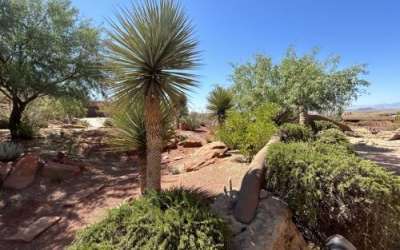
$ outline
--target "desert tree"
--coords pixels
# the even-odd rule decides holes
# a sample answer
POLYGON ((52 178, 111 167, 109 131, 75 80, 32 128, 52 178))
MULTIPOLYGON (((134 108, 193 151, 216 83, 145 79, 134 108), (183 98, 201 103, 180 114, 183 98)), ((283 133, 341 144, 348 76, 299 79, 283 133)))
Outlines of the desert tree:
POLYGON ((9 119, 9 126, 13 140, 18 138, 18 129, 24 111, 29 104, 36 99, 45 96, 59 97, 67 96, 79 99, 86 98, 95 90, 99 90, 99 81, 103 77, 99 67, 101 63, 100 30, 90 25, 89 21, 80 19, 78 11, 72 7, 68 0, 0 0, 0 92, 12 102, 12 109, 9 119))
POLYGON ((108 42, 108 54, 109 67, 114 73, 116 79, 112 89, 114 96, 119 102, 128 104, 144 98, 144 113, 146 133, 147 189, 161 190, 161 162, 162 140, 161 132, 162 104, 169 105, 179 102, 176 100, 196 85, 195 75, 189 72, 198 66, 199 58, 198 43, 193 37, 193 26, 178 2, 170 0, 147 0, 136 4, 132 4, 131 8, 121 8, 115 19, 110 21, 111 29, 108 42))
POLYGON ((276 93, 279 93, 279 100, 286 106, 291 106, 295 108, 299 114, 299 122, 302 124, 308 124, 308 112, 311 111, 323 112, 341 110, 348 105, 362 93, 364 87, 369 85, 369 82, 359 77, 366 73, 365 65, 355 65, 344 68, 339 68, 340 60, 338 56, 331 57, 325 60, 318 60, 318 50, 314 49, 312 52, 299 57, 294 49, 289 48, 285 57, 282 60, 279 66, 279 83, 276 89, 276 93))
POLYGON ((231 77, 233 82, 232 87, 234 95, 234 101, 239 110, 246 112, 253 110, 264 102, 271 102, 279 104, 283 114, 289 114, 293 112, 299 114, 301 123, 307 123, 308 111, 327 112, 338 111, 342 110, 361 94, 362 94, 365 87, 369 85, 367 81, 361 78, 366 72, 366 65, 355 65, 347 67, 340 67, 340 59, 337 55, 323 60, 318 59, 318 50, 316 49, 306 55, 299 56, 293 48, 289 48, 286 54, 280 62, 273 64, 271 58, 263 55, 256 55, 255 60, 244 64, 234 66, 234 71, 231 77))
POLYGON ((228 111, 234 106, 233 103, 233 96, 231 90, 227 89, 224 88, 220 86, 216 86, 210 93, 207 99, 208 101, 207 109, 211 112, 211 116, 216 118, 218 122, 219 125, 222 125, 226 117, 228 111))

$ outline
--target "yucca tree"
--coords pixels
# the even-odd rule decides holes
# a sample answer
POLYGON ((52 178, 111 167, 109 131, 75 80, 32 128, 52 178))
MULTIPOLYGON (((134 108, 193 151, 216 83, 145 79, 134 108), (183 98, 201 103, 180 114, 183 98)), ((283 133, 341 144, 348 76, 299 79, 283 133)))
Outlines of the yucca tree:
POLYGON ((233 107, 233 96, 231 91, 220 86, 216 86, 211 92, 208 97, 208 104, 207 108, 211 113, 212 116, 217 118, 219 125, 222 125, 226 117, 227 111, 233 107))
POLYGON ((115 20, 110 22, 112 29, 109 33, 108 47, 109 51, 109 64, 117 79, 113 88, 113 93, 118 100, 124 103, 132 103, 143 97, 144 101, 144 112, 147 148, 147 188, 155 190, 161 190, 161 154, 162 148, 161 125, 161 103, 163 102, 167 105, 177 103, 176 99, 196 85, 195 75, 188 71, 198 66, 199 58, 198 43, 193 37, 193 28, 179 3, 172 0, 146 0, 137 5, 132 5, 132 9, 122 8, 115 20))
MULTIPOLYGON (((113 110, 112 123, 115 128, 112 132, 109 142, 113 150, 122 152, 134 150, 138 153, 139 163, 140 189, 143 194, 146 189, 146 151, 147 147, 146 136, 146 131, 144 115, 144 108, 143 103, 138 102, 128 107, 115 106, 113 110)), ((168 141, 173 138, 174 134, 172 123, 172 118, 171 111, 164 107, 162 108, 161 127, 161 138, 163 147, 167 145, 168 141)))

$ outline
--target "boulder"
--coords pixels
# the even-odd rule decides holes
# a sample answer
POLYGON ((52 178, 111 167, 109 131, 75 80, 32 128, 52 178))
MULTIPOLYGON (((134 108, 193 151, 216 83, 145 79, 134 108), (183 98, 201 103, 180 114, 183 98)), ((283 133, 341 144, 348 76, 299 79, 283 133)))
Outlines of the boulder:
POLYGON ((21 157, 16 163, 13 170, 9 176, 5 179, 3 186, 7 188, 18 189, 22 189, 28 187, 34 180, 37 171, 39 167, 39 157, 34 154, 28 154, 21 157))
POLYGON ((198 140, 194 140, 188 139, 188 140, 181 141, 178 145, 183 147, 185 148, 202 147, 202 142, 198 140))
POLYGON ((211 164, 215 163, 216 159, 216 158, 220 158, 224 156, 228 150, 227 146, 223 143, 219 141, 217 141, 205 145, 197 150, 193 155, 189 161, 184 163, 185 167, 185 170, 188 172, 195 171, 200 169, 211 164))
POLYGON ((255 216, 255 212, 257 208, 259 198, 259 194, 265 178, 265 160, 269 146, 274 143, 279 142, 279 137, 274 135, 270 140, 255 156, 250 164, 249 169, 244 177, 242 181, 241 188, 239 192, 237 204, 235 206, 234 211, 234 215, 237 220, 243 223, 249 224, 255 216))
POLYGON ((74 176, 79 175, 82 169, 78 166, 70 165, 56 162, 52 161, 48 161, 43 167, 41 171, 41 175, 44 177, 53 178, 58 178, 63 179, 70 178, 74 176))
POLYGON ((400 132, 399 131, 395 133, 389 140, 400 140, 400 132))
POLYGON ((6 239, 6 240, 15 241, 19 241, 30 242, 40 234, 59 221, 61 218, 57 216, 45 216, 47 217, 42 217, 38 219, 32 223, 27 227, 19 227, 17 233, 7 238, 6 239))
POLYGON ((259 202, 254 220, 240 233, 235 236, 232 241, 232 249, 239 250, 304 250, 308 249, 308 245, 292 220, 292 214, 286 203, 275 197, 269 197, 259 202))

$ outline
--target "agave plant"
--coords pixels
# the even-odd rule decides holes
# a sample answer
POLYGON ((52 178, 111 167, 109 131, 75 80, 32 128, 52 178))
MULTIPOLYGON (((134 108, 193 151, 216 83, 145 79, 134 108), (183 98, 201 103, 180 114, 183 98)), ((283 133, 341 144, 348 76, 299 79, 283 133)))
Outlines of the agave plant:
POLYGON ((107 44, 109 68, 117 79, 112 89, 115 98, 123 103, 129 104, 135 102, 139 99, 144 99, 144 125, 146 129, 147 169, 147 187, 156 190, 161 190, 161 159, 162 143, 161 124, 162 116, 161 107, 163 102, 169 105, 176 103, 179 98, 196 85, 195 75, 187 71, 198 66, 199 59, 198 44, 196 40, 192 38, 193 28, 182 8, 175 0, 146 0, 137 5, 133 5, 130 9, 122 8, 115 20, 109 22, 112 29, 109 33, 110 38, 107 44))
MULTIPOLYGON (((140 187, 142 194, 146 189, 146 152, 147 148, 146 131, 143 103, 136 103, 136 104, 126 108, 119 107, 119 111, 115 111, 113 116, 112 123, 113 127, 115 128, 109 142, 113 149, 119 151, 127 151, 134 150, 138 153, 139 161, 140 187)), ((174 136, 174 130, 172 124, 172 118, 170 110, 164 106, 162 107, 161 130, 161 135, 163 148, 174 136)))
POLYGON ((207 108, 211 113, 212 116, 217 118, 219 125, 223 124, 224 121, 226 117, 227 111, 233 107, 233 97, 232 93, 228 90, 220 86, 216 86, 212 91, 208 97, 208 104, 207 108))
POLYGON ((0 143, 0 161, 6 162, 11 161, 16 159, 23 153, 23 149, 21 145, 11 142, 2 142, 4 143, 0 143))

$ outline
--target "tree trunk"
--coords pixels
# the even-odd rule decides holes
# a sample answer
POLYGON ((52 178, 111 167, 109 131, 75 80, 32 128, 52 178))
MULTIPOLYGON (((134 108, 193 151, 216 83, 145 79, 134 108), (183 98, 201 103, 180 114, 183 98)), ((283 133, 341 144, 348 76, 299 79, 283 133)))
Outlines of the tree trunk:
POLYGON ((302 106, 300 106, 299 111, 299 124, 304 125, 308 125, 308 113, 306 109, 302 106))
POLYGON ((162 149, 161 126, 161 109, 160 100, 159 96, 152 94, 148 94, 145 98, 145 123, 146 131, 147 155, 146 184, 146 189, 149 190, 161 191, 161 157, 162 149))
POLYGON ((26 105, 23 103, 17 100, 13 100, 12 111, 9 120, 9 127, 11 134, 12 141, 13 140, 19 139, 18 130, 18 128, 21 123, 22 116, 23 112, 25 109, 26 105))
POLYGON ((139 153, 138 158, 139 156, 139 176, 140 190, 141 194, 144 194, 146 190, 146 154, 144 151, 143 153, 139 153))

